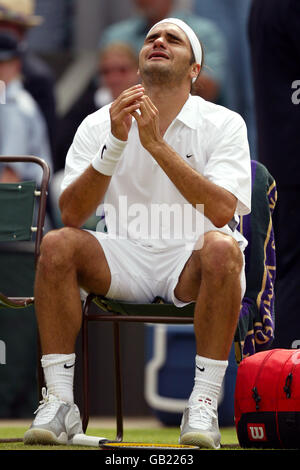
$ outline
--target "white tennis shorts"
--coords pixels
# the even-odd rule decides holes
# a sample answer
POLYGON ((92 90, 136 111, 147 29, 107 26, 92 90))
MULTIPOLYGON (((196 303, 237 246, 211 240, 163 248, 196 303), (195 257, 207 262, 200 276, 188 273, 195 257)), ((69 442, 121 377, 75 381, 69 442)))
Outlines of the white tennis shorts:
MULTIPOLYGON (((106 295, 107 298, 128 302, 139 303, 152 303, 156 296, 162 297, 166 303, 173 303, 178 307, 182 307, 188 304, 177 299, 174 294, 174 290, 178 282, 179 277, 187 261, 192 254, 192 250, 173 248, 163 251, 154 252, 149 248, 140 245, 128 239, 111 239, 106 233, 87 230, 98 240, 102 247, 111 272, 111 284, 109 290, 106 295)), ((246 285, 244 267, 241 273, 241 279, 242 297, 243 297, 246 285)))

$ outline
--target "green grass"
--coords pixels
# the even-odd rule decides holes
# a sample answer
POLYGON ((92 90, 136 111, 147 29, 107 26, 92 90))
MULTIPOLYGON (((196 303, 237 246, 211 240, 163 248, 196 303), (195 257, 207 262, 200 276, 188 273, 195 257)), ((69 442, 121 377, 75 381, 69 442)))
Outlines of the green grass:
MULTIPOLYGON (((172 428, 166 427, 153 429, 125 429, 123 440, 125 442, 140 442, 149 443, 172 444, 178 444, 179 430, 177 427, 172 428)), ((21 442, 0 442, 0 451, 7 450, 47 450, 51 449, 60 450, 98 450, 96 448, 81 446, 26 446, 21 442)), ((22 439, 23 435, 27 428, 17 427, 0 427, 0 439, 22 439)), ((221 430, 222 436, 222 446, 233 448, 238 448, 238 443, 236 433, 234 428, 225 428, 221 430)), ((92 428, 88 428, 87 434, 95 436, 104 436, 111 440, 115 439, 115 431, 112 429, 92 428)))

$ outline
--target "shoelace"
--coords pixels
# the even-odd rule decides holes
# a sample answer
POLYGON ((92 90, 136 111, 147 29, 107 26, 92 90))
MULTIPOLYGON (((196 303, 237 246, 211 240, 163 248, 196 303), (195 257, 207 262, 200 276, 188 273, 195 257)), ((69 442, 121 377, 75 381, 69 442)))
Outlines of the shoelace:
POLYGON ((212 421, 216 416, 214 409, 210 406, 202 403, 198 403, 190 406, 189 423, 191 427, 202 429, 207 429, 211 427, 212 423, 212 421))
POLYGON ((38 424, 40 422, 47 422, 51 420, 55 415, 61 403, 54 395, 49 395, 47 390, 43 386, 42 391, 42 399, 39 403, 39 407, 37 409, 34 413, 34 414, 38 415, 35 419, 35 424, 38 424))

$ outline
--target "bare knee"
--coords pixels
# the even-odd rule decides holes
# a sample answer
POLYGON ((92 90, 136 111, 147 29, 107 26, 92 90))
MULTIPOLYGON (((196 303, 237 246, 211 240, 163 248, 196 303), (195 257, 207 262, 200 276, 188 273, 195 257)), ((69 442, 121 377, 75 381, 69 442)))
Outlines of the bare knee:
POLYGON ((77 230, 72 228, 67 227, 48 232, 43 238, 41 245, 39 261, 39 267, 44 267, 48 270, 54 269, 56 270, 60 268, 67 268, 70 264, 74 255, 74 250, 75 246, 74 239, 74 230, 77 230))
POLYGON ((228 236, 219 232, 208 232, 205 237, 203 246, 201 250, 199 250, 202 275, 210 275, 217 279, 223 279, 229 276, 235 276, 240 274, 243 264, 243 257, 237 242, 230 236, 228 236))

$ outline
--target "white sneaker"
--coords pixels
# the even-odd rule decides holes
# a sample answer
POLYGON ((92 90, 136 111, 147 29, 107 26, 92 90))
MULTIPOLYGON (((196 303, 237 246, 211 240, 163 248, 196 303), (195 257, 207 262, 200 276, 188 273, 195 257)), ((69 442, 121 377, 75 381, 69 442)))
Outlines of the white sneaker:
POLYGON ((76 433, 83 433, 79 410, 77 406, 60 400, 55 396, 47 393, 45 388, 43 388, 42 393, 43 399, 35 413, 36 416, 31 426, 24 436, 24 444, 67 444, 76 433))
POLYGON ((195 445, 202 448, 219 449, 220 447, 221 436, 219 430, 217 409, 212 404, 209 398, 198 397, 198 401, 188 405, 184 411, 180 428, 181 432, 179 440, 179 444, 191 445, 195 445))

